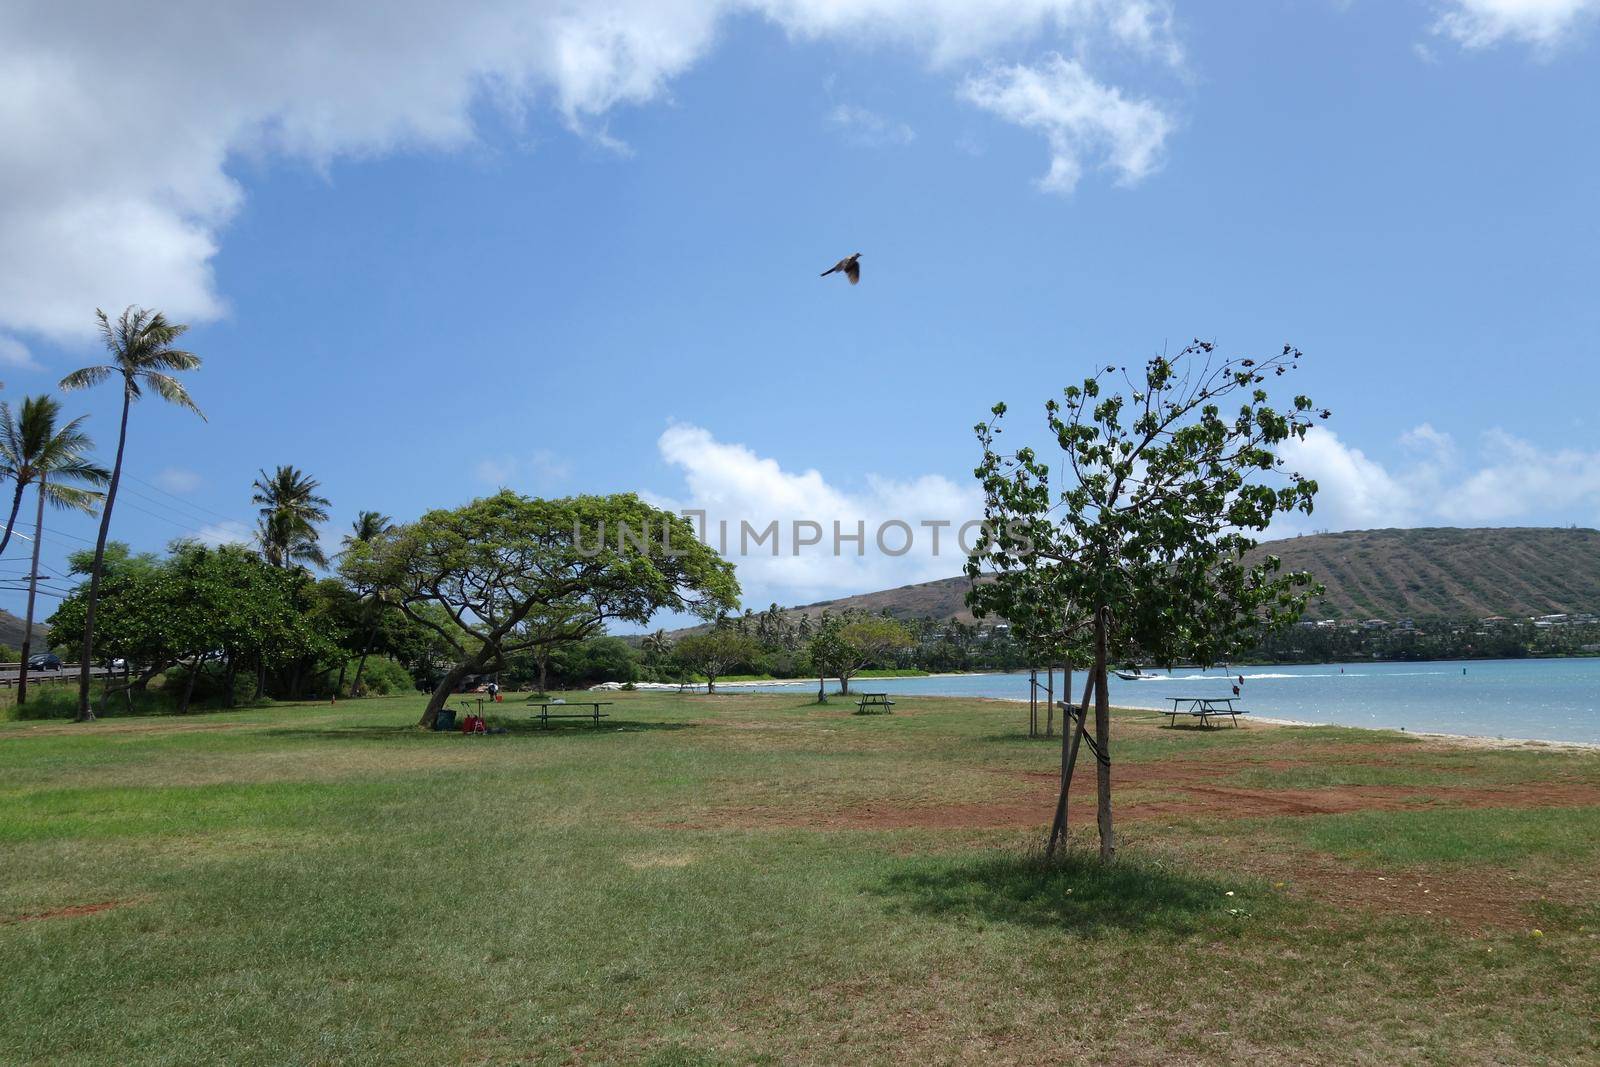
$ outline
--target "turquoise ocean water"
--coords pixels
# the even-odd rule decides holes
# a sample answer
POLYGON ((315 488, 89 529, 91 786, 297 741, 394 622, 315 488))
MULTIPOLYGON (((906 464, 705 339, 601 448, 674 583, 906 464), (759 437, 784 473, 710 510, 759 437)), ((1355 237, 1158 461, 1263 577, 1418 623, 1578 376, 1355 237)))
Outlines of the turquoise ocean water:
MULTIPOLYGON (((1180 669, 1137 681, 1111 678, 1112 702, 1120 707, 1166 708, 1169 696, 1228 696, 1240 673, 1244 676, 1240 706, 1257 715, 1308 722, 1495 737, 1600 743, 1600 658, 1581 659, 1398 663, 1357 663, 1299 666, 1247 667, 1207 671, 1180 669)), ((853 688, 894 693, 1028 700, 1027 673, 895 679, 866 679, 853 688)), ((758 687, 764 690, 789 691, 816 686, 813 680, 792 685, 758 687)), ((1074 687, 1081 696, 1082 672, 1074 675, 1074 687)))

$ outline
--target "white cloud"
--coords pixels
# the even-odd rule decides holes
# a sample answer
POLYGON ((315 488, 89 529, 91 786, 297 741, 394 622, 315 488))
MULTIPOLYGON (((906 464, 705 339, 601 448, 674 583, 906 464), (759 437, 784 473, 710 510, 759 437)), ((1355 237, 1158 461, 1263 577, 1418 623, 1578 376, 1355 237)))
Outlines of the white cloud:
POLYGON ((1044 132, 1051 148, 1051 165, 1039 184, 1047 191, 1069 193, 1075 188, 1088 157, 1099 154, 1126 185, 1139 181, 1159 165, 1162 146, 1174 126, 1173 119, 1150 101, 1127 99, 1120 90, 1095 81, 1077 61, 1052 54, 1035 66, 1001 66, 966 81, 960 93, 965 99, 1011 122, 1044 132))
POLYGON ((863 489, 851 492, 829 483, 819 470, 790 470, 742 445, 718 441, 708 430, 683 423, 669 427, 657 441, 661 456, 684 475, 682 492, 647 495, 656 505, 676 511, 705 511, 705 539, 736 564, 746 604, 797 603, 947 577, 959 573, 965 558, 956 541, 960 524, 981 516, 982 502, 976 485, 958 485, 936 474, 905 481, 868 476, 863 489), (773 521, 777 523, 776 540, 761 538, 773 521), (934 551, 935 528, 923 523, 949 522, 938 529, 938 552, 934 551), (795 542, 820 537, 820 544, 797 546, 795 542), (815 523, 819 529, 796 526, 797 521, 815 523), (849 539, 864 531, 863 543, 849 539), (835 522, 840 536, 835 555, 835 522))
POLYGON ((991 55, 1000 50, 1038 37, 1092 35, 1176 64, 1183 57, 1172 30, 1170 4, 1156 0, 752 0, 752 5, 797 36, 899 45, 925 54, 933 65, 941 68, 991 55))
POLYGON ((1435 24, 1435 32, 1448 36, 1469 49, 1490 47, 1509 40, 1547 50, 1560 46, 1588 20, 1600 12, 1600 0, 1451 0, 1435 24))
POLYGON ((254 531, 243 523, 231 520, 224 520, 219 522, 203 526, 193 535, 194 539, 206 545, 214 547, 230 544, 250 545, 254 543, 255 539, 254 531))
MULTIPOLYGON (((183 0, 151 4, 85 2, 0 5, 0 327, 58 338, 89 338, 94 308, 143 303, 190 322, 226 313, 210 267, 224 231, 245 197, 229 166, 240 158, 286 157, 322 169, 343 158, 377 156, 403 149, 454 150, 475 140, 474 107, 488 101, 516 119, 547 105, 569 126, 605 142, 604 118, 617 107, 651 102, 714 46, 720 25, 742 14, 756 12, 798 38, 909 49, 936 69, 996 57, 997 51, 1045 37, 1074 44, 1099 41, 1173 63, 1179 57, 1166 5, 1145 0, 484 0, 460 5, 404 0, 381 4, 330 4, 307 0, 252 5, 183 0)), ((1112 135, 1114 163, 1130 176, 1146 167, 1151 132, 1112 135)), ((1124 122, 1141 122, 1141 107, 1099 90, 1124 122)))
POLYGON ((1303 441, 1289 441, 1280 451, 1287 467, 1319 482, 1315 511, 1310 518, 1289 518, 1274 529, 1354 529, 1426 525, 1547 524, 1600 524, 1600 451, 1543 448, 1498 429, 1485 434, 1475 458, 1464 458, 1451 436, 1424 424, 1402 435, 1400 442, 1410 453, 1403 463, 1387 467, 1340 440, 1332 430, 1314 427, 1303 441))
POLYGON ((828 117, 830 124, 844 132, 851 141, 869 147, 876 147, 910 144, 915 138, 915 133, 909 125, 885 117, 867 109, 853 104, 841 103, 830 112, 828 117))
POLYGON ((39 365, 28 348, 15 338, 0 334, 0 365, 25 369, 37 369, 39 365))
POLYGON ((155 481, 158 486, 170 493, 181 494, 193 492, 203 484, 199 474, 189 469, 177 467, 166 467, 156 475, 155 481))

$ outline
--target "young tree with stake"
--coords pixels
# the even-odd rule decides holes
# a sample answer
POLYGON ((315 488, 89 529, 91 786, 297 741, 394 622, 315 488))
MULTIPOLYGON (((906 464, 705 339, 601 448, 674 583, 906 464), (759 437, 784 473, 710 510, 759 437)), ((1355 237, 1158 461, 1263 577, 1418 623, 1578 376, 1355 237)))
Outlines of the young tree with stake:
POLYGON ((1277 513, 1311 512, 1316 484, 1284 469, 1276 448, 1291 438, 1302 439, 1315 419, 1329 417, 1302 394, 1284 411, 1273 408, 1263 384, 1296 368, 1300 352, 1290 347, 1264 361, 1218 358, 1211 343, 1195 341, 1175 358, 1155 357, 1138 378, 1111 366, 1046 404, 1046 422, 1070 472, 1065 487, 1052 487, 1050 462, 1028 447, 1004 454, 996 443, 1007 406, 997 403, 990 419, 975 428, 984 456, 974 472, 984 487, 986 522, 965 570, 972 579, 992 573, 993 582, 974 586, 972 605, 981 614, 1000 614, 1030 633, 1052 632, 1068 642, 1087 636, 1093 646, 1090 679, 1076 729, 1064 733, 1061 788, 1049 848, 1052 853, 1064 838, 1067 796, 1079 740, 1086 739, 1096 756, 1100 855, 1109 862, 1116 850, 1112 815, 1108 663, 1138 654, 1168 666, 1178 660, 1215 663, 1262 630, 1294 621, 1317 590, 1307 573, 1283 573, 1276 556, 1248 566, 1242 558, 1277 513), (1093 735, 1084 738, 1089 695, 1095 704, 1093 735), (1126 392, 1109 393, 1104 384, 1119 372, 1126 392))

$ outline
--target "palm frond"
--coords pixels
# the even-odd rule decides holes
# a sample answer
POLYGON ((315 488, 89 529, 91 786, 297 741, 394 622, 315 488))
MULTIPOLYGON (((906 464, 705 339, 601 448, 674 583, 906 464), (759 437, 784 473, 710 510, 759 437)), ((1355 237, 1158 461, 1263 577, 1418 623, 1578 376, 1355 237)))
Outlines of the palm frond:
POLYGON ((131 380, 136 391, 139 379, 148 383, 156 393, 169 402, 191 411, 206 421, 206 417, 190 397, 183 385, 171 376, 153 371, 146 370, 140 372, 131 380))
POLYGON ((59 386, 62 390, 67 391, 91 387, 99 384, 116 372, 117 368, 104 365, 95 365, 79 369, 69 374, 60 380, 59 386))
POLYGON ((46 501, 56 508, 81 511, 92 515, 99 507, 106 496, 101 491, 46 482, 43 488, 46 501))
POLYGON ((92 485, 103 486, 109 483, 112 473, 104 467, 84 457, 74 455, 63 459, 49 467, 47 484, 57 479, 86 482, 92 485))

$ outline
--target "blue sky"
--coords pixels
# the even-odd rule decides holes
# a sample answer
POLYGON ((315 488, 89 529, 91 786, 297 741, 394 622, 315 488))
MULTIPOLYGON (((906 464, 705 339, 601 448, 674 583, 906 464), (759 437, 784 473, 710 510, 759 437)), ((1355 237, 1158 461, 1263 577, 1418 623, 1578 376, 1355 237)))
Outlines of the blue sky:
MULTIPOLYGON (((330 540, 364 507, 403 519, 507 485, 535 494, 637 490, 664 504, 749 520, 968 517, 974 508, 972 424, 1004 398, 1019 425, 1037 425, 1042 401, 1098 363, 1136 361, 1198 335, 1240 354, 1296 344, 1308 357, 1296 383, 1336 417, 1290 459, 1324 485, 1317 515, 1295 529, 1420 525, 1600 524, 1600 229, 1599 4, 1590 0, 1269 3, 1238 12, 1179 1, 1041 0, 1005 5, 908 0, 527 4, 506 0, 447 18, 421 4, 382 16, 273 8, 270 16, 167 3, 145 11, 19 4, 0 13, 0 371, 12 404, 95 357, 92 309, 143 303, 193 324, 188 345, 207 360, 189 384, 209 423, 149 400, 136 409, 113 537, 155 550, 175 536, 239 537, 253 521, 248 488, 257 468, 291 462, 319 478, 334 504, 330 540), (196 62, 125 64, 127 42, 159 38, 196 62), (864 253, 859 287, 817 273, 856 250, 864 253)), ((960 556, 919 549, 903 557, 738 559, 751 603, 798 602, 959 572, 960 556)), ((92 519, 54 515, 46 526, 45 572, 94 535, 92 519)), ((116 402, 111 390, 67 399, 110 453, 116 402)), ((5 577, 25 574, 25 541, 0 562, 5 577)))

